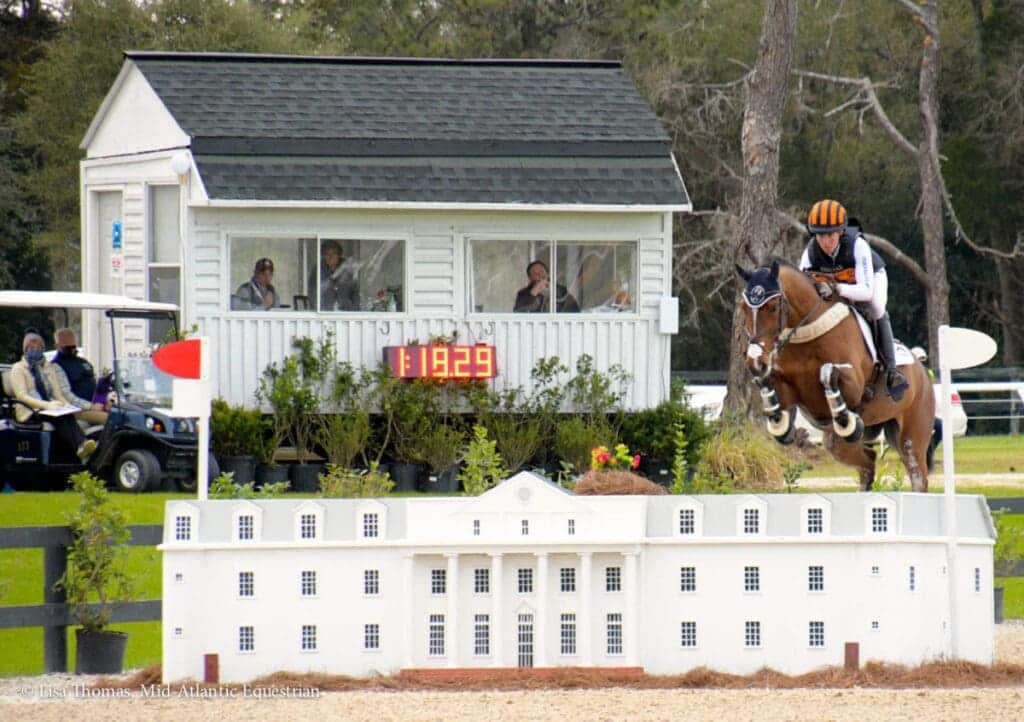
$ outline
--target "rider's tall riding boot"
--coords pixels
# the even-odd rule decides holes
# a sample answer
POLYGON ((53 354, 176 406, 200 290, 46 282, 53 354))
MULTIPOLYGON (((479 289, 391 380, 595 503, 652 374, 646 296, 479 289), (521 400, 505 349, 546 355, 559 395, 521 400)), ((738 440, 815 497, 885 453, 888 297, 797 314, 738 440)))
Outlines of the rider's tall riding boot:
POLYGON ((893 335, 889 316, 886 312, 882 317, 875 321, 877 332, 877 338, 878 352, 886 371, 886 387, 891 398, 895 401, 900 401, 909 386, 906 378, 896 364, 893 335))

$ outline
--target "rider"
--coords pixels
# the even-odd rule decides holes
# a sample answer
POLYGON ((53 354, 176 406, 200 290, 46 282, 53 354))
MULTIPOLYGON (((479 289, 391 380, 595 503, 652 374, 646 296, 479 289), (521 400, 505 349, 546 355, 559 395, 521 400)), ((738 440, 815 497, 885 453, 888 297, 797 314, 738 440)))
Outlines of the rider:
POLYGON ((800 270, 831 274, 835 274, 836 287, 820 281, 817 285, 819 295, 824 299, 831 298, 834 292, 844 299, 854 304, 872 324, 878 354, 886 370, 886 386, 891 399, 899 401, 908 387, 907 379, 896 364, 892 329, 886 309, 887 295, 887 277, 884 263, 879 255, 872 250, 864 237, 856 220, 851 218, 848 226, 846 209, 838 201, 825 199, 815 203, 808 214, 807 229, 811 235, 799 263, 800 270))

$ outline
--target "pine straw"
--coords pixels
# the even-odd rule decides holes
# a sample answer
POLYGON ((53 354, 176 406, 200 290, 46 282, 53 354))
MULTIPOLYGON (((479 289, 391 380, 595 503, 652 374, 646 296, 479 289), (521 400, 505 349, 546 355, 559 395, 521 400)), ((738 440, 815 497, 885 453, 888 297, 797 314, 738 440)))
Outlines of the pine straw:
POLYGON ((591 470, 587 472, 573 488, 574 493, 578 495, 664 495, 668 493, 665 488, 637 474, 626 471, 614 471, 610 470, 600 471, 591 470))
MULTIPOLYGON (((399 675, 358 678, 338 675, 277 673, 247 683, 248 689, 289 687, 314 688, 325 692, 356 691, 496 691, 621 688, 628 689, 836 689, 863 688, 895 689, 934 688, 970 688, 1024 686, 1024 665, 1004 663, 988 666, 965 662, 936 662, 914 667, 870 662, 854 673, 837 666, 805 674, 790 676, 768 669, 746 676, 727 674, 699 667, 685 674, 662 676, 603 671, 599 668, 565 668, 545 669, 543 675, 532 674, 530 670, 496 670, 490 675, 484 670, 473 670, 472 678, 433 679, 426 681, 399 675)), ((111 689, 141 689, 142 685, 160 684, 161 668, 157 665, 143 670, 125 679, 101 678, 91 687, 111 689)), ((172 690, 180 685, 242 689, 242 684, 208 685, 194 682, 172 684, 172 690)))

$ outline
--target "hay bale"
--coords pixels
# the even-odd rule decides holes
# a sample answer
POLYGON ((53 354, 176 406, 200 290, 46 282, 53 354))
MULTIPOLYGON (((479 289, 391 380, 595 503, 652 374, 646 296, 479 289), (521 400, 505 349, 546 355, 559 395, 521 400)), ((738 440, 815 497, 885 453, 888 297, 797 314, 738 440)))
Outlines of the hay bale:
POLYGON ((584 475, 574 488, 574 492, 579 495, 667 495, 667 489, 643 477, 629 471, 597 471, 591 470, 584 475))

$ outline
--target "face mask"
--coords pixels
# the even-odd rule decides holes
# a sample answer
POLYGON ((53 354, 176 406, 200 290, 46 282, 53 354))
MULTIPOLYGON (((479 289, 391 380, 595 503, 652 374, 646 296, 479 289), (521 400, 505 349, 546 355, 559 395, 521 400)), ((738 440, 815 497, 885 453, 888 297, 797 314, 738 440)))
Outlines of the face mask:
POLYGON ((60 349, 62 355, 68 357, 72 357, 76 356, 77 352, 77 347, 73 345, 69 346, 65 346, 60 349))
POLYGON ((43 349, 29 349, 24 352, 25 357, 28 362, 33 365, 39 363, 43 358, 43 349))

